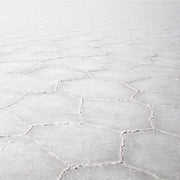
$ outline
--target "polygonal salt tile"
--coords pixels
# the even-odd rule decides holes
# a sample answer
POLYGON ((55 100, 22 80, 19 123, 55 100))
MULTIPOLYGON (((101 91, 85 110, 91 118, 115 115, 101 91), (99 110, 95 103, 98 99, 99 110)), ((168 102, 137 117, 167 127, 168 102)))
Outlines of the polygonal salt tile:
POLYGON ((20 117, 26 122, 29 124, 41 124, 52 123, 78 121, 79 119, 79 113, 78 115, 79 107, 79 102, 71 98, 61 95, 57 94, 53 94, 49 93, 51 94, 41 94, 26 96, 23 100, 9 108, 9 111, 15 113, 20 117))
POLYGON ((146 128, 150 128, 150 123, 148 119, 150 115, 150 110, 147 108, 143 106, 133 102, 129 101, 90 101, 86 100, 84 104, 82 111, 82 114, 84 118, 85 122, 110 128, 121 131, 126 130, 142 129, 146 128))
POLYGON ((89 98, 121 98, 126 99, 130 97, 132 95, 133 91, 130 89, 120 84, 115 83, 111 82, 104 81, 93 79, 82 79, 84 80, 79 80, 75 81, 67 82, 62 83, 59 88, 59 91, 67 93, 75 96, 89 98))
POLYGON ((3 57, 4 61, 13 62, 40 62, 41 59, 42 61, 41 57, 37 56, 37 54, 33 54, 33 53, 23 50, 24 51, 21 51, 9 54, 3 57))
POLYGON ((102 69, 107 62, 107 59, 103 57, 94 57, 84 58, 86 57, 77 58, 73 57, 75 58, 68 58, 70 59, 64 58, 66 59, 61 59, 61 61, 57 60, 51 61, 49 62, 45 62, 46 64, 51 65, 58 67, 60 67, 64 65, 65 65, 71 69, 82 71, 90 71, 98 69, 102 69))
POLYGON ((91 73, 94 77, 101 78, 109 80, 117 81, 122 82, 133 81, 139 79, 141 79, 146 77, 148 77, 142 74, 144 73, 136 73, 136 74, 131 71, 130 69, 126 69, 125 67, 120 70, 114 70, 100 71, 91 73))
POLYGON ((79 70, 86 71, 90 71, 94 70, 101 69, 105 66, 108 60, 107 61, 106 57, 89 57, 91 58, 86 58, 76 59, 76 61, 65 61, 67 62, 64 64, 70 65, 68 66, 79 70))
POLYGON ((71 41, 72 43, 67 42, 69 41, 65 41, 65 40, 67 36, 66 34, 51 34, 53 33, 49 32, 48 36, 51 36, 51 40, 45 40, 49 42, 47 43, 42 42, 44 41, 47 36, 47 32, 43 32, 45 33, 44 35, 41 33, 35 35, 38 36, 38 39, 40 35, 42 35, 41 38, 42 39, 41 41, 37 41, 28 46, 27 50, 33 53, 35 53, 41 56, 41 55, 45 57, 49 58, 53 57, 53 59, 55 54, 57 56, 55 57, 61 56, 62 50, 63 52, 73 47, 72 44, 74 43, 71 41), (63 39, 64 37, 64 41, 63 39))
POLYGON ((30 127, 26 124, 20 119, 14 115, 8 112, 1 110, 0 113, 0 136, 12 135, 16 135, 25 133, 29 128, 30 127))
POLYGON ((0 77, 0 91, 10 92, 25 93, 29 93, 47 91, 52 91, 55 85, 56 81, 46 81, 41 79, 35 78, 29 75, 15 74, 2 74, 0 77))
POLYGON ((180 82, 178 81, 173 81, 165 77, 152 77, 154 78, 150 78, 143 81, 138 81, 130 83, 131 85, 137 89, 142 90, 140 91, 144 90, 148 92, 162 93, 166 94, 170 94, 179 95, 180 89, 180 82))
POLYGON ((58 52, 53 51, 49 51, 46 49, 42 51, 37 51, 37 48, 36 50, 32 50, 30 47, 29 51, 31 51, 31 52, 34 56, 35 57, 40 60, 45 60, 49 59, 50 60, 55 58, 60 57, 60 53, 58 52))
POLYGON ((28 63, 20 62, 7 62, 5 63, 1 63, 0 66, 0 72, 11 73, 26 73, 30 72, 35 69, 43 66, 43 64, 38 63, 34 63, 26 62, 28 63))
POLYGON ((159 66, 161 67, 153 65, 152 65, 143 65, 145 66, 140 66, 136 68, 135 67, 132 71, 132 74, 144 74, 144 76, 150 76, 155 78, 158 77, 163 77, 163 76, 167 78, 168 78, 168 77, 173 79, 175 77, 180 76, 179 70, 177 69, 163 67, 159 66))
POLYGON ((163 57, 159 57, 154 63, 156 65, 161 67, 172 68, 176 70, 178 70, 180 66, 180 62, 179 62, 178 58, 173 58, 173 59, 172 61, 172 57, 162 56, 163 57))
POLYGON ((4 107, 5 106, 9 105, 17 101, 23 97, 23 93, 10 93, 2 91, 0 91, 0 108, 4 107))
POLYGON ((74 179, 83 180, 103 180, 107 179, 118 180, 155 180, 156 178, 151 175, 147 174, 147 173, 132 169, 129 168, 119 164, 115 165, 102 166, 92 167, 87 167, 85 168, 81 167, 77 169, 74 169, 65 174, 63 179, 66 180, 76 180, 74 179))
POLYGON ((164 179, 179 179, 180 175, 179 171, 180 167, 180 142, 179 138, 154 131, 150 131, 152 132, 142 132, 133 134, 129 134, 125 135, 126 143, 123 153, 124 152, 124 162, 132 166, 140 168, 143 170, 148 171, 155 174, 161 178, 164 179))
POLYGON ((18 137, 14 138, 4 138, 0 139, 0 175, 1 179, 8 180, 18 180, 23 179, 30 180, 34 179, 35 180, 47 180, 58 179, 61 173, 65 167, 63 163, 57 159, 53 155, 49 154, 47 150, 44 149, 33 141, 26 138, 18 137))
POLYGON ((58 156, 62 158, 66 161, 72 163, 93 163, 100 162, 119 161, 119 151, 121 139, 119 134, 106 129, 98 128, 92 126, 77 124, 78 125, 69 125, 37 127, 34 128, 26 135, 37 140, 41 144, 45 145, 47 147, 58 156))
POLYGON ((180 110, 180 106, 170 105, 159 105, 153 110, 155 111, 154 116, 155 118, 153 122, 155 127, 160 128, 158 129, 164 130, 169 132, 180 136, 180 128, 179 124, 180 110))
POLYGON ((180 97, 179 95, 175 95, 171 94, 166 95, 162 93, 157 93, 145 92, 143 92, 138 93, 135 97, 135 99, 142 102, 146 104, 150 104, 154 106, 159 105, 180 105, 180 97))
POLYGON ((107 56, 107 54, 103 52, 96 50, 98 49, 87 48, 83 46, 79 48, 74 47, 69 49, 69 50, 61 52, 61 55, 65 57, 88 57, 86 58, 92 57, 107 56))
POLYGON ((127 54, 125 54, 121 56, 113 56, 113 59, 116 61, 111 65, 111 69, 114 70, 120 70, 123 68, 121 67, 126 67, 133 68, 137 66, 142 64, 150 62, 148 60, 148 59, 143 58, 145 57, 138 57, 130 56, 128 52, 127 54), (128 57, 127 55, 128 53, 128 57))
POLYGON ((49 67, 38 70, 33 73, 33 76, 44 79, 49 81, 50 80, 66 80, 70 79, 83 78, 85 75, 85 73, 75 71, 67 69, 68 68, 62 67, 58 66, 60 67, 49 67))

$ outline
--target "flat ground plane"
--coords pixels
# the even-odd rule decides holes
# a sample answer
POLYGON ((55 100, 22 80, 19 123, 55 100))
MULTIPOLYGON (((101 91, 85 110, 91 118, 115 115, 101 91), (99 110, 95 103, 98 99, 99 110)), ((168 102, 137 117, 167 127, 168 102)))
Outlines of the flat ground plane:
POLYGON ((86 2, 36 1, 17 1, 2 1, 0 8, 0 180, 152 180, 156 179, 171 180, 180 180, 180 175, 180 48, 180 2, 138 2, 134 3, 106 2, 86 2))

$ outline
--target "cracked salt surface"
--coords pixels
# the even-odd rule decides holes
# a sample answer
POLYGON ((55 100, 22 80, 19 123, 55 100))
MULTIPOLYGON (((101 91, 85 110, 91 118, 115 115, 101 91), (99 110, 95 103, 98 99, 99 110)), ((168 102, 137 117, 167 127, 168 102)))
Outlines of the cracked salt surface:
POLYGON ((180 149, 180 143, 179 138, 162 134, 163 133, 156 132, 152 131, 154 132, 145 132, 137 133, 133 135, 126 135, 126 145, 124 151, 124 159, 125 163, 130 164, 133 166, 150 171, 158 176, 163 179, 175 179, 180 176, 179 175, 179 170, 180 166, 179 162, 180 156, 179 147, 180 149))
POLYGON ((77 97, 90 98, 123 98, 127 99, 133 92, 131 89, 128 89, 121 84, 119 84, 111 82, 95 79, 81 79, 83 80, 79 80, 70 82, 63 82, 59 88, 59 92, 63 91, 62 92, 70 94, 77 97), (87 90, 88 88, 88 92, 87 90))
POLYGON ((151 115, 150 114, 149 108, 145 107, 142 106, 136 103, 129 101, 106 101, 108 102, 100 101, 85 101, 84 106, 82 110, 82 116, 84 117, 84 121, 89 123, 111 128, 120 131, 138 129, 138 128, 142 129, 151 127, 148 121, 147 122, 147 117, 151 115))
POLYGON ((100 163, 104 162, 118 161, 119 158, 120 134, 118 134, 102 128, 99 128, 84 124, 69 124, 65 125, 38 127, 33 128, 27 135, 27 136, 31 137, 50 149, 58 156, 70 163, 76 164, 91 163, 100 163))
POLYGON ((62 171, 65 166, 63 163, 56 159, 53 155, 49 154, 46 150, 42 148, 36 143, 32 140, 24 137, 14 137, 10 138, 3 138, 1 141, 0 147, 4 149, 0 151, 1 165, 0 164, 1 169, 1 177, 8 180, 15 179, 25 179, 29 180, 34 179, 45 179, 49 180, 54 179, 58 179, 59 175, 59 171, 62 171))
POLYGON ((106 2, 59 2, 55 0, 49 1, 31 1, 19 0, 15 2, 1 0, 0 15, 0 123, 0 179, 7 180, 95 180, 111 179, 116 180, 173 179, 180 179, 180 148, 179 119, 180 97, 179 91, 180 87, 179 81, 180 35, 180 4, 176 2, 138 2, 134 3, 106 2))
POLYGON ((78 115, 79 107, 79 101, 63 95, 47 93, 45 94, 36 94, 28 95, 21 101, 7 109, 11 112, 22 118, 25 122, 31 125, 38 124, 54 123, 63 122, 74 122, 79 121, 79 113, 78 115))

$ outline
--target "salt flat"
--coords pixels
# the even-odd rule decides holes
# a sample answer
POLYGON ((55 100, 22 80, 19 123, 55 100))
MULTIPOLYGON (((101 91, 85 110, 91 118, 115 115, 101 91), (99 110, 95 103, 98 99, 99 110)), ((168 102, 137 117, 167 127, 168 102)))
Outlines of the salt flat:
POLYGON ((175 2, 64 2, 55 0, 49 1, 33 1, 17 0, 12 2, 2 0, 0 8, 0 180, 146 180, 161 179, 180 180, 180 125, 179 120, 180 112, 180 3, 175 2))

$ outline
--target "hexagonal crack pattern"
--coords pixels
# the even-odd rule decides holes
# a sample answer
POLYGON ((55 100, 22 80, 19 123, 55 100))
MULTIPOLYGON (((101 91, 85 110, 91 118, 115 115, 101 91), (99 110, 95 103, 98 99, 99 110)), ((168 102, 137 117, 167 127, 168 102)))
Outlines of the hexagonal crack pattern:
POLYGON ((180 38, 179 34, 180 28, 180 6, 178 2, 165 3, 157 2, 139 3, 101 2, 87 2, 79 3, 56 1, 28 1, 23 0, 16 2, 8 0, 1 3, 0 10, 0 145, 0 179, 5 180, 103 180, 107 179, 118 180, 141 180, 166 179, 171 180, 180 179, 180 132, 179 124, 180 96, 180 48, 180 38))

